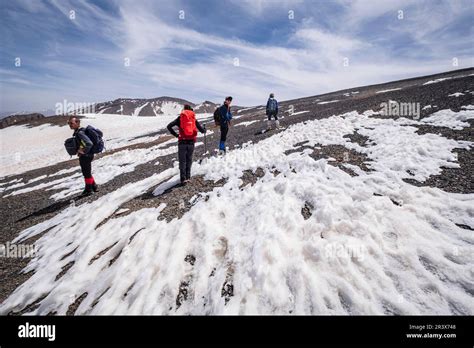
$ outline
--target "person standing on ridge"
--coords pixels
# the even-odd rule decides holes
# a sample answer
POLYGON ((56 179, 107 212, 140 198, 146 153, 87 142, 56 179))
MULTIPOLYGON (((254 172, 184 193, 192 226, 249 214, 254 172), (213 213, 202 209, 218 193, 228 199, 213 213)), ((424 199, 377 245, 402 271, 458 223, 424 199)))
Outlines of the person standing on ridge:
POLYGON ((277 130, 280 126, 279 127, 278 112, 278 103, 276 99, 275 100, 274 95, 275 94, 271 93, 267 102, 266 107, 266 114, 268 118, 267 123, 267 130, 271 130, 271 120, 273 116, 275 120, 276 129, 277 127, 277 130))
POLYGON ((190 105, 184 105, 184 109, 178 118, 168 124, 167 128, 172 135, 178 138, 178 153, 180 176, 180 181, 183 186, 187 184, 190 180, 191 174, 192 159, 198 130, 202 133, 206 133, 206 127, 201 125, 196 119, 195 114, 190 105), (179 128, 179 134, 177 134, 173 128, 175 126, 179 128))
POLYGON ((220 126, 220 133, 219 154, 222 155, 226 153, 226 149, 225 145, 227 134, 229 130, 229 126, 231 126, 232 115, 230 109, 230 105, 233 98, 229 96, 225 98, 224 104, 215 110, 214 115, 214 119, 216 123, 216 126, 220 126))
POLYGON ((98 192, 98 187, 92 175, 92 162, 94 158, 94 154, 93 149, 94 143, 86 133, 85 129, 80 126, 80 119, 75 116, 71 116, 68 121, 70 129, 74 130, 73 137, 76 141, 77 147, 77 154, 79 157, 79 162, 81 169, 85 182, 85 186, 84 190, 81 195, 86 196, 90 195, 93 192, 98 192))

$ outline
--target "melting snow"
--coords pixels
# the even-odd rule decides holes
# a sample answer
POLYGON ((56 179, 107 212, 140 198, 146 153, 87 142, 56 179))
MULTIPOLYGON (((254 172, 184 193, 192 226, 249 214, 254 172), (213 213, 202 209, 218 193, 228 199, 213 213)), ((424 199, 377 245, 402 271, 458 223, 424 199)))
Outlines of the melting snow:
POLYGON ((332 103, 339 102, 339 100, 333 100, 331 101, 326 101, 316 103, 318 104, 322 104, 320 105, 324 104, 327 104, 332 103))
POLYGON ((130 183, 92 202, 65 209, 53 218, 22 231, 15 243, 47 231, 37 242, 38 254, 24 270, 34 274, 0 305, 0 314, 19 309, 45 295, 31 314, 64 313, 75 299, 88 292, 75 314, 394 314, 473 314, 472 279, 474 240, 472 233, 455 224, 474 226, 474 194, 453 194, 434 188, 412 186, 401 179, 409 177, 422 181, 440 172, 443 166, 457 166, 454 148, 469 148, 472 143, 449 139, 433 134, 417 135, 414 120, 372 118, 373 112, 346 114, 295 125, 256 144, 248 143, 222 157, 212 157, 194 165, 192 175, 204 175, 207 180, 227 179, 226 184, 208 193, 206 199, 195 198, 195 204, 178 220, 157 220, 165 205, 143 209, 109 220, 97 227, 124 203, 150 189, 159 194, 178 181, 178 170, 174 167, 135 183, 130 183), (366 172, 348 164, 359 176, 352 176, 329 164, 326 159, 315 160, 310 157, 311 149, 287 155, 283 152, 306 140, 305 146, 338 144, 365 154, 373 161, 366 163, 374 171, 366 172), (265 175, 253 185, 240 189, 243 170, 263 168, 265 175), (367 148, 352 142, 343 136, 355 131, 370 138, 367 148), (178 291, 183 282, 188 283, 187 298, 178 309, 176 302, 178 291), (223 296, 225 284, 232 284, 233 296, 223 296), (305 220, 300 210, 311 205, 311 216, 305 220), (74 261, 66 274, 55 280, 62 268, 74 261), (195 256, 194 266, 184 261, 187 255, 195 256), (95 256, 107 249, 100 258, 95 256))
POLYGON ((470 123, 464 121, 474 118, 474 112, 470 110, 462 110, 459 112, 454 112, 449 109, 445 109, 436 112, 432 114, 428 117, 421 120, 421 122, 430 124, 435 126, 446 127, 457 130, 461 130, 465 127, 469 127, 470 123))
POLYGON ((393 88, 395 89, 381 90, 376 92, 376 94, 385 93, 393 91, 401 90, 403 88, 393 88))
MULTIPOLYGON (((25 126, 11 126, 0 130, 0 147, 3 151, 0 155, 0 176, 12 175, 47 166, 71 159, 64 149, 64 141, 71 136, 73 132, 67 125, 61 126, 54 126, 47 123, 38 127, 29 128, 25 126)), ((84 127, 90 124, 102 130, 104 134, 107 150, 114 149, 143 142, 156 140, 157 136, 149 137, 144 137, 144 135, 162 130, 170 122, 178 116, 174 113, 160 115, 160 117, 137 117, 117 115, 95 114, 86 114, 81 124, 84 127)), ((200 120, 209 118, 210 114, 205 113, 195 115, 200 120)), ((165 102, 164 111, 171 112, 174 107, 168 108, 165 102)))
POLYGON ((431 80, 423 84, 423 85, 427 85, 441 82, 447 80, 452 79, 452 77, 447 77, 445 78, 441 78, 433 80, 431 80))
POLYGON ((254 123, 259 122, 258 120, 253 120, 255 121, 250 121, 242 122, 238 124, 235 125, 237 126, 246 126, 246 127, 254 123))

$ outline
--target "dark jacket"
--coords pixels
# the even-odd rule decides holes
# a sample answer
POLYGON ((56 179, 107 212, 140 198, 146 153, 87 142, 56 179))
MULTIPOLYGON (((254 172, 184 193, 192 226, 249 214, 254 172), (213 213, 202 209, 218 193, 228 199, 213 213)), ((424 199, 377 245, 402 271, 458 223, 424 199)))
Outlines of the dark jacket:
MULTIPOLYGON (((179 128, 180 126, 180 117, 182 116, 178 116, 174 121, 170 122, 167 126, 168 131, 174 136, 179 138, 179 134, 172 128, 175 127, 175 126, 179 128)), ((205 133, 205 128, 199 123, 197 119, 195 120, 197 129, 202 133, 205 133)), ((193 140, 180 140, 180 142, 196 142, 193 140)))
POLYGON ((277 100, 273 98, 269 98, 266 105, 266 113, 268 116, 271 112, 272 113, 278 114, 278 104, 277 100), (276 103, 276 110, 272 111, 270 109, 270 101, 272 101, 273 99, 276 103))
POLYGON ((84 128, 80 128, 76 130, 75 130, 73 134, 73 136, 76 140, 79 149, 83 149, 84 153, 84 155, 89 156, 93 156, 93 153, 91 152, 92 146, 93 148, 93 143, 89 137, 85 134, 85 130, 84 128))
POLYGON ((232 115, 229 109, 226 104, 223 104, 219 109, 220 117, 221 115, 220 120, 221 126, 223 126, 227 125, 230 120, 232 119, 232 115))

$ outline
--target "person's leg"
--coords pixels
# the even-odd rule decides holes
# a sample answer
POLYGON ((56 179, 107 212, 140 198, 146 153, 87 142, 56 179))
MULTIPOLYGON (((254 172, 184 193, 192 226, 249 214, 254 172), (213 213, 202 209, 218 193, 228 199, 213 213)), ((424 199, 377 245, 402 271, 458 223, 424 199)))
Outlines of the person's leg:
POLYGON ((267 115, 267 130, 270 130, 271 128, 271 120, 272 114, 269 112, 267 115))
POLYGON ((275 111, 274 115, 276 128, 278 129, 280 126, 277 114, 275 111))
POLYGON ((227 124, 221 124, 221 133, 219 149, 224 152, 225 152, 225 144, 228 131, 228 129, 229 129, 227 124))
POLYGON ((186 179, 189 180, 191 176, 191 171, 192 163, 193 159, 194 143, 190 143, 192 144, 187 145, 186 159, 186 179))
POLYGON ((186 179, 186 144, 184 144, 180 142, 179 144, 178 142, 178 158, 179 162, 180 180, 182 184, 186 179))
POLYGON ((88 193, 92 192, 92 188, 94 181, 94 180, 91 173, 91 167, 92 157, 88 156, 80 156, 79 159, 81 170, 84 177, 85 183, 85 188, 83 193, 88 193))
POLYGON ((79 158, 79 162, 80 166, 84 179, 87 177, 87 173, 88 173, 86 161, 84 156, 80 156, 79 158))
POLYGON ((93 153, 90 158, 91 164, 91 171, 92 185, 92 189, 94 192, 98 192, 98 186, 95 181, 94 177, 92 175, 92 162, 94 158, 94 157, 93 153))

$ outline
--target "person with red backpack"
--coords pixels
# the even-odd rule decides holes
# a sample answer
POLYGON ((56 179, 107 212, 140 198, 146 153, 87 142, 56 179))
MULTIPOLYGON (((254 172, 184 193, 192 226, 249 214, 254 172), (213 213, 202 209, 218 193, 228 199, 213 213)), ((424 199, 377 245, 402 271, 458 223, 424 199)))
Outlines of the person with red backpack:
POLYGON ((196 119, 195 114, 190 105, 184 105, 184 109, 178 118, 168 124, 167 128, 173 136, 178 137, 178 153, 180 176, 180 181, 183 186, 187 184, 190 180, 191 174, 192 158, 198 130, 202 133, 206 133, 206 127, 201 125, 196 119), (179 128, 179 134, 177 134, 173 128, 175 126, 179 128))
POLYGON ((71 116, 68 121, 69 128, 74 130, 73 136, 75 149, 73 152, 79 156, 79 162, 85 182, 85 188, 81 195, 86 196, 98 191, 98 187, 92 175, 92 162, 94 158, 94 154, 102 151, 104 147, 102 139, 102 133, 101 131, 90 126, 83 128, 80 125, 80 119, 75 116, 71 116), (95 143, 90 137, 95 138, 95 143))

